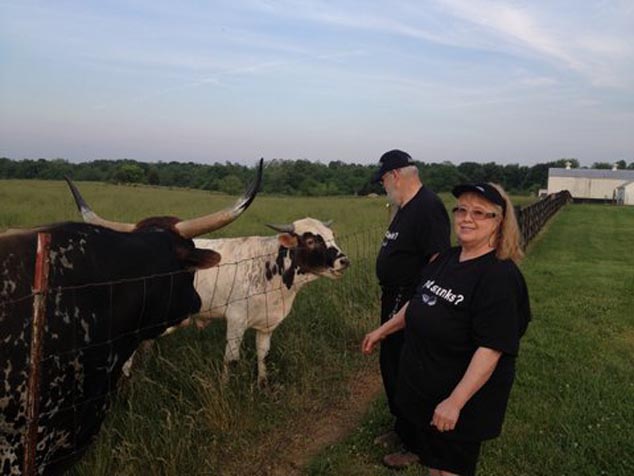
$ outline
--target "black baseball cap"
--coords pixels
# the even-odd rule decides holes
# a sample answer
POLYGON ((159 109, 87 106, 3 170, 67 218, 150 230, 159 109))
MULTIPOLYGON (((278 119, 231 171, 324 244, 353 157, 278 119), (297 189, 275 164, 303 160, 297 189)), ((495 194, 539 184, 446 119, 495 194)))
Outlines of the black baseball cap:
POLYGON ((392 170, 412 165, 416 165, 410 155, 402 150, 395 149, 387 152, 382 155, 379 161, 379 168, 375 173, 372 179, 373 184, 379 182, 385 173, 392 170))
POLYGON ((497 189, 488 183, 475 183, 471 184, 463 184, 455 186, 452 190, 452 193, 457 199, 463 194, 467 192, 472 192, 481 196, 491 202, 502 207, 503 213, 506 213, 506 202, 497 189))

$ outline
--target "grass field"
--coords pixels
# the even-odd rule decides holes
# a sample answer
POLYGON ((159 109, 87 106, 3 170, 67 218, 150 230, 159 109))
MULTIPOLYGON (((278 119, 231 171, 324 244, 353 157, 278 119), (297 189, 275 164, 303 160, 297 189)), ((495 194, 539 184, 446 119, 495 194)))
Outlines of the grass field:
MULTIPOLYGON (((383 210, 386 198, 348 197, 291 198, 285 197, 259 196, 242 218, 229 226, 214 233, 213 237, 252 235, 271 235, 273 231, 265 227, 265 223, 285 223, 307 215, 324 220, 335 219, 335 230, 340 234, 348 234, 379 224, 384 224, 387 217, 387 210, 383 210)), ((188 218, 210 213, 233 203, 237 198, 199 190, 171 189, 143 186, 119 186, 99 183, 79 182, 78 186, 82 194, 97 214, 105 218, 126 222, 134 222, 149 216, 170 215, 188 218)), ((81 219, 65 181, 0 180, 0 230, 13 227, 26 227, 54 222, 81 219)))
MULTIPOLYGON (((263 223, 284 223, 306 215, 334 220, 338 243, 354 262, 347 276, 338 282, 319 280, 301 292, 291 315, 275 333, 269 363, 271 386, 263 393, 256 387, 253 333, 246 336, 242 360, 228 386, 221 386, 219 375, 224 347, 224 323, 220 321, 201 332, 186 330, 160 340, 120 391, 96 444, 71 474, 79 475, 196 474, 219 475, 252 475, 276 455, 268 445, 269 435, 286 431, 307 414, 317 414, 350 391, 350 376, 360 369, 377 367, 375 358, 364 358, 357 350, 363 334, 377 324, 378 291, 373 272, 373 263, 387 217, 384 198, 347 197, 299 198, 260 196, 242 218, 213 236, 273 234, 263 223)), ((535 317, 523 342, 517 378, 503 437, 484 446, 481 475, 629 475, 634 463, 634 381, 633 377, 634 351, 634 257, 631 252, 634 209, 593 206, 568 206, 532 248, 523 267, 529 285, 535 317)), ((106 218, 133 222, 150 215, 174 214, 185 218, 211 212, 232 203, 235 198, 199 191, 78 183, 80 189, 95 211, 106 218)), ((0 181, 0 229, 79 219, 74 205, 63 182, 0 181)), ((372 437, 388 424, 384 401, 379 400, 357 432, 313 461, 307 472, 312 475, 393 475, 379 464, 382 453, 371 446, 372 437)), ((443 195, 446 205, 454 202, 448 195, 443 195)), ((401 474, 420 474, 420 469, 401 474)))
MULTIPOLYGON (((213 237, 236 236, 274 233, 263 224, 288 222, 304 216, 310 216, 324 220, 335 219, 335 230, 342 236, 377 226, 384 226, 388 216, 385 197, 370 198, 366 197, 310 197, 258 196, 244 216, 229 226, 214 233, 213 237)), ((105 218, 126 222, 135 222, 145 217, 157 215, 170 215, 189 218, 212 212, 233 203, 235 197, 198 190, 172 189, 143 186, 121 186, 81 181, 78 185, 83 195, 96 213, 105 218)), ((0 180, 0 231, 13 227, 27 227, 54 222, 80 219, 67 185, 61 181, 11 180, 0 180)), ((524 205, 535 199, 530 197, 513 197, 514 204, 524 205)), ((448 206, 455 200, 448 194, 440 194, 441 198, 448 206)))
MULTIPOLYGON (((270 457, 264 445, 270 432, 283 431, 295 417, 326 407, 343 394, 349 374, 373 363, 357 355, 358 341, 377 314, 378 292, 372 269, 374 257, 388 216, 384 198, 308 198, 258 197, 242 218, 213 236, 234 236, 248 234, 275 234, 264 223, 285 223, 307 215, 322 219, 334 219, 338 245, 352 258, 353 266, 341 281, 318 280, 300 293, 291 314, 275 333, 269 358, 270 387, 263 393, 256 387, 253 333, 247 332, 243 348, 243 357, 229 385, 222 386, 219 375, 224 351, 225 322, 219 321, 202 332, 188 329, 160 340, 128 382, 124 382, 96 444, 72 473, 77 475, 146 474, 180 475, 185 474, 251 474, 255 465, 270 457)), ((214 211, 233 202, 235 198, 206 192, 78 183, 82 193, 97 213, 110 219, 133 222, 146 216, 171 214, 183 217, 191 217, 214 211)), ((0 181, 0 228, 27 226, 79 218, 65 184, 61 182, 0 181)))
MULTIPOLYGON (((484 445, 479 474, 487 476, 597 476, 601 475, 630 476, 634 473, 634 253, 634 208, 585 205, 570 205, 561 211, 532 245, 522 268, 528 283, 533 309, 533 320, 522 344, 516 380, 502 437, 484 445)), ((374 407, 358 431, 347 440, 325 452, 311 463, 309 475, 395 475, 380 465, 382 452, 371 444, 372 439, 390 424, 382 399, 374 407)), ((418 468, 399 473, 405 475, 422 474, 418 468)))

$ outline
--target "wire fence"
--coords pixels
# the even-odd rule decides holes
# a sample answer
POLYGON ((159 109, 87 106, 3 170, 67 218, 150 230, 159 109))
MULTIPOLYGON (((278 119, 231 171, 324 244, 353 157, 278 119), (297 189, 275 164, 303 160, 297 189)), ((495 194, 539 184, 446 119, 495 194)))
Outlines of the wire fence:
MULTIPOLYGON (((167 311, 171 306, 173 282, 185 273, 179 272, 121 280, 62 287, 52 281, 46 286, 36 285, 31 293, 9 300, 0 300, 2 355, 5 385, 0 386, 0 468, 3 474, 13 474, 16 466, 24 469, 15 474, 33 475, 64 466, 83 452, 101 424, 110 396, 114 391, 123 360, 145 339, 159 334, 174 322, 174 317, 167 317, 168 312, 156 314, 156 307, 147 301, 156 297, 149 289, 159 287, 167 291, 161 303, 167 311), (121 306, 130 293, 141 297, 131 310, 121 306)), ((36 281, 45 282, 46 278, 36 273, 36 281)))
MULTIPOLYGON (((9 361, 5 370, 5 385, 0 388, 0 408, 5 416, 0 419, 0 469, 14 467, 17 460, 24 475, 38 474, 45 468, 60 466, 77 459, 88 446, 102 421, 124 364, 143 340, 158 336, 176 323, 189 318, 189 314, 169 315, 174 303, 181 298, 175 294, 175 281, 190 272, 182 271, 104 282, 84 283, 72 286, 57 286, 54 280, 46 288, 34 287, 30 293, 7 299, 0 293, 0 318, 19 321, 19 336, 10 334, 17 329, 3 324, 0 328, 0 339, 9 361), (127 308, 126 298, 135 294, 137 305, 127 308), (15 342, 9 353, 7 345, 12 339, 21 340, 21 344, 15 342), (20 422, 19 429, 8 421, 13 417, 20 422), (38 385, 26 385, 29 375, 38 385), (38 345, 40 353, 34 351, 38 345)), ((271 280, 264 277, 273 262, 281 265, 278 246, 268 251, 260 249, 250 255, 223 262, 212 270, 197 273, 194 277, 195 290, 204 296, 200 314, 209 318, 225 315, 230 308, 239 311, 247 322, 257 319, 264 332, 273 330, 291 310, 297 289, 317 278, 298 269, 291 290, 278 272, 271 280)), ((356 319, 379 301, 379 290, 374 277, 375 259, 385 227, 375 227, 337 238, 337 245, 353 263, 340 282, 329 284, 326 291, 342 315, 356 319)), ((560 192, 516 211, 524 243, 528 244, 552 215, 570 200, 570 193, 560 192)), ((306 291, 304 306, 317 315, 323 310, 324 296, 306 291)), ((238 352, 242 339, 241 335, 227 335, 227 346, 230 352, 238 352)))
MULTIPOLYGON (((4 413, 14 411, 18 417, 11 423, 12 414, 0 421, 0 469, 14 467, 13 460, 19 461, 22 475, 38 474, 44 468, 62 467, 83 453, 103 419, 109 401, 115 391, 123 365, 143 340, 158 336, 177 322, 187 319, 190 315, 171 316, 170 309, 179 298, 174 282, 189 273, 182 271, 103 282, 95 282, 59 287, 53 278, 46 287, 35 287, 28 293, 7 298, 0 294, 0 317, 19 325, 0 327, 0 339, 9 364, 5 370, 6 384, 0 387, 0 404, 4 413), (38 384, 25 391, 25 384, 29 377, 38 384), (134 295, 134 307, 125 301, 134 295), (40 307, 39 314, 32 311, 40 307), (5 346, 10 340, 12 348, 5 346), (32 352, 36 347, 42 352, 32 352)), ((274 329, 292 308, 294 292, 317 277, 298 269, 290 290, 279 274, 265 280, 266 265, 279 259, 278 245, 273 253, 256 252, 248 257, 225 262, 210 270, 200 271, 194 277, 195 290, 208 297, 199 313, 219 316, 231 309, 240 309, 246 322, 257 316, 264 329, 274 329), (274 304, 288 300, 288 306, 278 309, 274 304)), ((378 296, 371 297, 374 258, 382 229, 376 228, 337 238, 338 245, 353 263, 341 281, 330 285, 330 297, 339 301, 342 314, 350 315, 360 311, 356 305, 359 299, 376 303, 378 296)), ((242 336, 228 336, 228 347, 239 347, 242 336)), ((313 312, 319 314, 320 302, 312 302, 313 312)), ((288 269, 291 256, 286 255, 288 269)))

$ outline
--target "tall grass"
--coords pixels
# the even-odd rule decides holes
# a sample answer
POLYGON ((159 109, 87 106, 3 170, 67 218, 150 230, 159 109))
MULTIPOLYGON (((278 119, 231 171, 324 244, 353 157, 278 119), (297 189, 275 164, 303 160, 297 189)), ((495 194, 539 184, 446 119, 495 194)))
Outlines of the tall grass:
MULTIPOLYGON (((502 436, 484 445, 479 474, 490 476, 543 476, 556 474, 562 476, 634 475, 634 253, 634 208, 585 205, 570 205, 561 211, 530 249, 522 268, 528 284, 533 308, 533 320, 523 341, 518 364, 517 376, 502 436)), ((393 474, 379 464, 383 453, 371 445, 372 437, 391 423, 382 399, 373 408, 359 429, 349 440, 322 454, 311 464, 309 475, 382 475, 393 474)), ((421 468, 413 468, 401 474, 422 474, 421 468)))
POLYGON ((224 386, 220 375, 224 344, 225 322, 219 321, 202 332, 188 329, 159 340, 116 400, 101 436, 92 451, 73 471, 78 475, 140 474, 219 474, 234 475, 255 474, 255 467, 275 455, 266 445, 270 432, 283 432, 291 425, 293 418, 325 408, 343 393, 349 375, 368 363, 357 356, 357 342, 376 314, 378 298, 374 281, 366 270, 369 266, 357 257, 355 266, 341 282, 317 281, 302 291, 288 319, 275 333, 268 361, 270 386, 262 392, 256 385, 256 359, 252 332, 248 332, 243 347, 243 358, 231 372, 231 380, 224 386))
MULTIPOLYGON (((379 294, 374 275, 374 261, 388 216, 384 198, 348 197, 296 198, 261 196, 238 221, 216 233, 214 237, 274 233, 265 227, 264 223, 284 223, 305 216, 334 220, 337 242, 352 260, 352 266, 341 281, 318 280, 301 291, 290 316, 275 332, 268 362, 270 385, 264 392, 257 388, 253 332, 246 332, 241 362, 233 369, 229 383, 222 386, 220 375, 224 346, 225 323, 220 320, 203 331, 187 329, 158 340, 156 345, 142 357, 130 380, 123 381, 99 437, 85 458, 71 472, 76 475, 196 474, 235 475, 255 474, 283 448, 273 447, 269 435, 287 431, 301 415, 322 410, 349 391, 348 380, 359 369, 376 367, 375 360, 361 357, 357 348, 363 334, 377 323, 379 294)), ((80 190, 96 212, 105 218, 133 222, 147 216, 171 214, 187 218, 211 212, 232 203, 236 198, 201 191, 119 186, 80 182, 80 190)), ((19 181, 0 181, 0 228, 36 225, 79 218, 65 184, 61 182, 19 181)), ((454 203, 449 196, 443 195, 446 203, 454 203)))

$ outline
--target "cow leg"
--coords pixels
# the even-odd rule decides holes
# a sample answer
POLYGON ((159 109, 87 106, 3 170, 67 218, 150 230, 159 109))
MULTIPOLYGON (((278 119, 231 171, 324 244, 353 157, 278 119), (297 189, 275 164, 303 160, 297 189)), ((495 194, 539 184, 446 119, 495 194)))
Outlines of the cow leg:
POLYGON ((131 374, 131 370, 136 352, 135 350, 130 357, 124 364, 122 367, 122 372, 126 378, 129 378, 131 374))
POLYGON ((256 343, 258 367, 258 385, 261 387, 266 386, 267 382, 267 375, 266 362, 265 360, 269 352, 271 343, 272 332, 256 331, 256 343))
POLYGON ((146 340, 141 342, 138 348, 132 354, 122 367, 122 372, 125 377, 129 378, 131 374, 132 366, 133 368, 135 357, 138 363, 138 357, 142 358, 141 362, 143 362, 147 355, 151 350, 154 344, 154 340, 146 340))
POLYGON ((247 327, 246 322, 242 319, 237 319, 233 318, 229 315, 227 315, 227 326, 226 345, 223 370, 223 381, 227 382, 229 375, 229 367, 232 362, 237 362, 240 357, 240 349, 243 337, 247 327))
POLYGON ((182 327, 186 327, 190 326, 192 322, 192 318, 190 317, 184 320, 179 324, 175 326, 172 326, 166 329, 161 336, 165 336, 171 334, 176 331, 180 328, 182 327))

